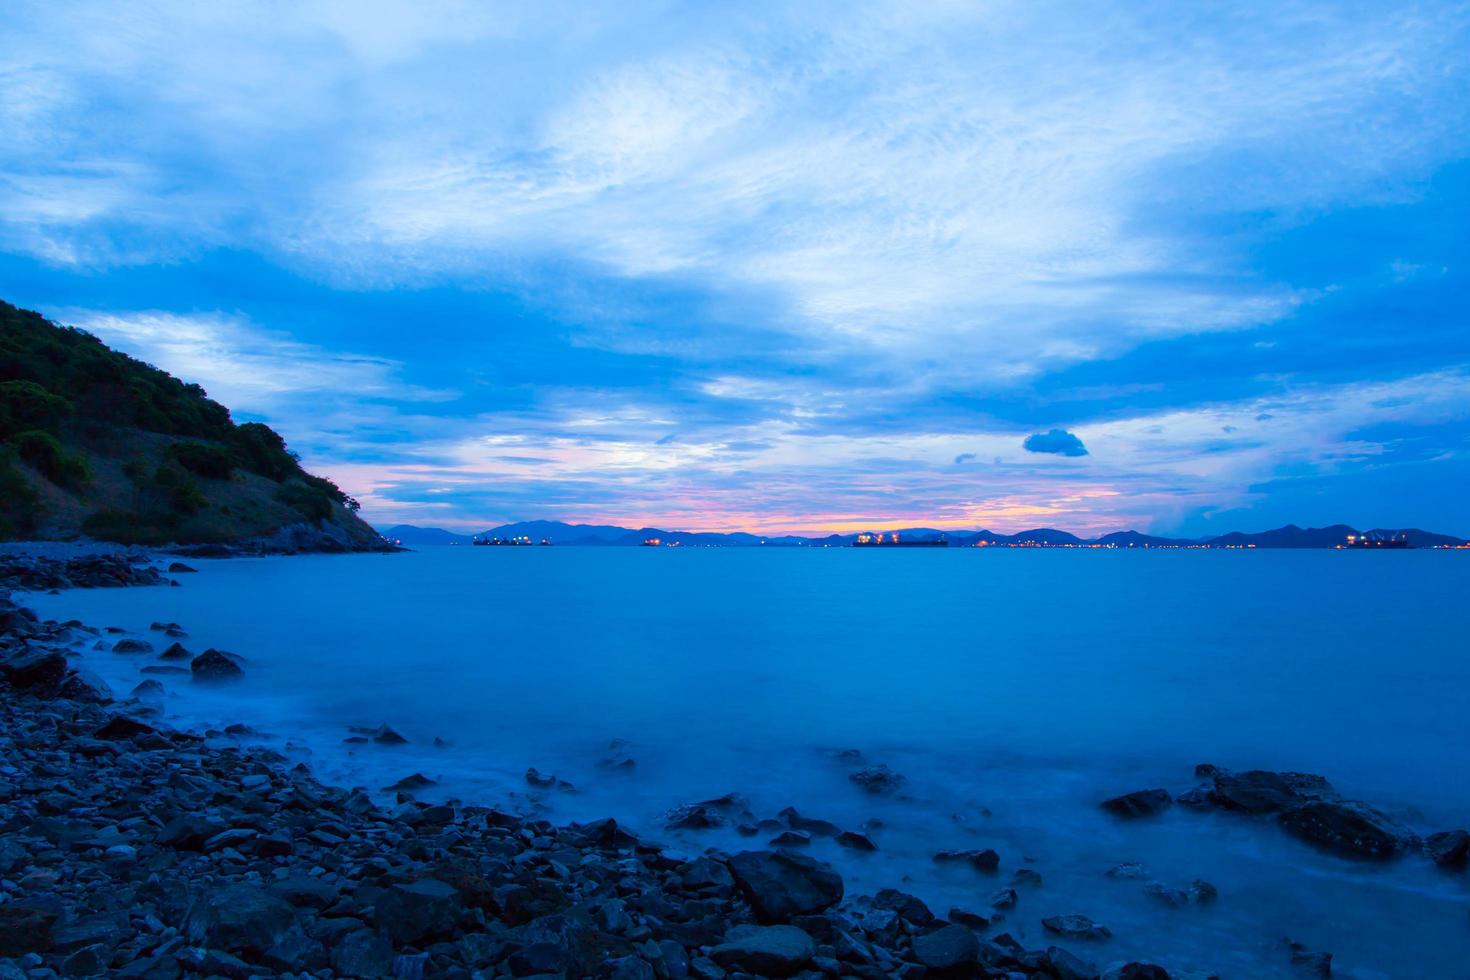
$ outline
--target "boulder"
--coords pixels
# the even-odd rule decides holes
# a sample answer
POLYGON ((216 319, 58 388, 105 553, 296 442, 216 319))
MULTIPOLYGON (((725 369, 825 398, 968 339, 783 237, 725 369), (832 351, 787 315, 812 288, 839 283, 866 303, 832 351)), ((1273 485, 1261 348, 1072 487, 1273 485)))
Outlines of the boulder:
POLYGON ((180 643, 174 642, 161 653, 159 659, 164 660, 181 660, 192 659, 194 655, 180 643))
POLYGON ((1125 794, 1104 801, 1101 805, 1104 810, 1124 818, 1133 818, 1153 816, 1163 812, 1172 804, 1172 798, 1166 789, 1146 789, 1125 794))
POLYGON ((1449 870, 1464 870, 1470 857, 1470 834, 1463 830, 1454 830, 1433 834, 1426 838, 1424 844, 1426 853, 1437 866, 1449 870))
POLYGON ((933 860, 937 863, 967 863, 982 871, 995 871, 999 865, 999 856, 993 849, 975 850, 947 850, 938 852, 933 855, 933 860))
POLYGON ((904 784, 906 778, 881 763, 864 767, 850 774, 849 779, 870 794, 879 795, 891 794, 904 784))
POLYGON ((422 945, 425 940, 448 939, 454 932, 462 912, 462 900, 458 891, 451 885, 435 879, 422 879, 414 882, 394 884, 378 898, 375 908, 375 923, 398 944, 422 945))
POLYGON ((973 931, 964 925, 950 924, 930 933, 914 937, 912 946, 914 958, 929 970, 942 974, 964 972, 966 976, 977 961, 979 954, 979 942, 973 931))
POLYGON ((876 844, 866 835, 852 831, 843 831, 836 836, 835 841, 840 846, 854 850, 869 852, 878 850, 876 844))
POLYGON ((1106 926, 1096 923, 1087 916, 1079 914, 1066 914, 1042 918, 1042 924, 1045 929, 1056 934, 1076 939, 1103 940, 1110 938, 1112 934, 1106 926))
POLYGON ((1348 801, 1342 802, 1318 801, 1305 804, 1279 814, 1277 819, 1289 833, 1324 849, 1344 856, 1386 860, 1398 855, 1405 848, 1406 838, 1384 815, 1364 804, 1348 801))
POLYGON ((121 654, 137 654, 153 652, 154 648, 151 643, 140 640, 126 638, 117 642, 112 648, 113 652, 121 654))
POLYGON ((1162 967, 1155 964, 1139 962, 1130 962, 1111 968, 1102 976, 1102 980, 1171 980, 1171 975, 1162 967))
POLYGON ((745 851, 734 856, 727 862, 737 884, 760 921, 767 924, 785 924, 794 916, 818 913, 840 902, 844 893, 842 879, 830 866, 803 855, 782 851, 745 851))
POLYGON ((331 964, 336 973, 345 976, 371 978, 391 976, 393 971, 394 953, 391 944, 381 935, 366 929, 355 929, 331 947, 331 964))
POLYGON ((296 920, 292 905, 271 894, 262 886, 242 883, 229 885, 199 895, 191 903, 185 916, 183 931, 192 944, 257 957, 274 946, 296 920))
POLYGON ((815 953, 815 944, 810 935, 797 927, 785 925, 755 926, 739 925, 728 930, 723 942, 710 951, 710 958, 724 968, 769 977, 789 977, 809 965, 815 953))
POLYGON ((156 730, 147 724, 124 715, 114 715, 108 722, 96 730, 93 734, 94 738, 105 740, 128 740, 140 735, 152 733, 156 730))
POLYGON ((204 682, 219 682, 240 679, 243 675, 243 670, 233 655, 211 648, 190 661, 190 670, 194 680, 204 682))
POLYGON ((67 659, 61 652, 54 650, 32 650, 20 654, 0 663, 0 670, 13 688, 44 696, 53 695, 61 686, 67 674, 67 659))
POLYGON ((1322 776, 1303 773, 1254 770, 1236 773, 1216 769, 1213 779, 1213 788, 1207 792, 1208 799, 1218 807, 1255 814, 1277 813, 1306 802, 1336 799, 1338 794, 1322 776))

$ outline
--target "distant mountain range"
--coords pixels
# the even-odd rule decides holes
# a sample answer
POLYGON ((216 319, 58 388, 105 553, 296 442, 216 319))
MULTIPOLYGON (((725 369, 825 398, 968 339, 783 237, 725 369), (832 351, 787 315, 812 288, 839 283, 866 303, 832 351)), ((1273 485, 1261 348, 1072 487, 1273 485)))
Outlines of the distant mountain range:
MULTIPOLYGON (((954 546, 968 546, 983 542, 997 545, 1059 547, 1187 547, 1330 548, 1345 542, 1349 534, 1376 537, 1405 536, 1413 547, 1457 546, 1468 543, 1464 539, 1414 528, 1362 530, 1339 524, 1321 528, 1303 528, 1293 525, 1256 533, 1237 532, 1197 539, 1160 537, 1131 530, 1114 532, 1094 538, 1083 538, 1060 529, 1040 528, 1009 534, 987 531, 943 531, 931 528, 885 529, 885 534, 895 530, 905 539, 922 540, 945 536, 954 546)), ((685 532, 646 527, 636 529, 609 525, 588 525, 539 520, 500 525, 476 535, 459 534, 442 529, 400 525, 381 530, 382 535, 407 547, 469 545, 475 537, 508 539, 523 536, 538 542, 546 538, 556 545, 593 546, 638 546, 655 537, 662 544, 735 547, 756 546, 847 546, 855 540, 857 533, 818 536, 775 536, 736 532, 685 532)))

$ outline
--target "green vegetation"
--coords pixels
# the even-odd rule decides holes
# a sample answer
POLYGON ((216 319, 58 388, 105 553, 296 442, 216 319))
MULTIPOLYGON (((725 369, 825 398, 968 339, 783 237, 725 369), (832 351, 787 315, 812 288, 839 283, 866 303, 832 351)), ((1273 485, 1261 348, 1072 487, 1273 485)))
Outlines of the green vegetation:
POLYGON ((85 331, 53 324, 37 314, 0 301, 0 538, 31 534, 48 527, 110 540, 147 544, 192 540, 225 540, 245 534, 261 534, 295 521, 335 522, 370 540, 372 532, 340 509, 357 510, 357 504, 330 481, 305 473, 278 433, 258 421, 236 425, 225 407, 209 399, 203 389, 109 348, 85 331))
POLYGON ((55 485, 71 490, 81 490, 90 480, 90 472, 85 460, 67 452, 53 435, 44 431, 31 430, 20 433, 12 440, 21 459, 29 463, 55 485))

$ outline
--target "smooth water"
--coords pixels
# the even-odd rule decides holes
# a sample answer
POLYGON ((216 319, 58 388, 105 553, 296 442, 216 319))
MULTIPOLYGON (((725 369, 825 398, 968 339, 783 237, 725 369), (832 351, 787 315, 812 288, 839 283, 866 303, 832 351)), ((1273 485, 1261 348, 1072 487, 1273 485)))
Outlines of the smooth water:
MULTIPOLYGON (((544 812, 559 821, 612 815, 680 851, 760 846, 729 831, 665 832, 661 815, 674 805, 738 791, 763 818, 788 805, 854 830, 877 818, 877 854, 859 855, 818 839, 811 853, 840 867, 851 894, 897 885, 921 895, 941 916, 954 904, 982 911, 1019 866, 1044 876, 997 925, 1031 947, 1049 944, 1042 916, 1082 911, 1114 930, 1106 944, 1061 943, 1101 964, 1136 956, 1231 977, 1290 976, 1284 937, 1333 953, 1338 977, 1470 977, 1470 886, 1414 855, 1385 867, 1315 853, 1266 822, 1176 808, 1158 819, 1121 823, 1098 810, 1100 799, 1143 787, 1190 788, 1194 763, 1315 771, 1423 832, 1470 825, 1468 559, 1462 552, 733 549, 437 548, 410 554, 201 561, 183 588, 79 592, 30 598, 44 615, 145 631, 151 620, 179 620, 192 650, 218 645, 250 660, 246 680, 221 692, 169 679, 171 712, 182 722, 248 722, 307 754, 324 779, 378 788, 417 770, 440 780, 438 795, 544 812), (1166 909, 1142 894, 1141 883, 1102 875, 1121 861, 1141 861, 1166 885, 1207 878, 1221 893, 1213 906, 1166 909), (850 783, 834 751, 853 747, 907 776, 903 799, 872 798, 850 783), (995 847, 1003 861, 996 875, 932 863, 936 849, 995 847), (413 740, 401 748, 343 744, 348 728, 388 722, 413 740), (523 777, 527 766, 567 779, 576 791, 535 790, 523 777), (631 772, 598 767, 617 738, 638 763, 631 772)), ((122 693, 136 683, 145 660, 96 651, 86 659, 122 693)))

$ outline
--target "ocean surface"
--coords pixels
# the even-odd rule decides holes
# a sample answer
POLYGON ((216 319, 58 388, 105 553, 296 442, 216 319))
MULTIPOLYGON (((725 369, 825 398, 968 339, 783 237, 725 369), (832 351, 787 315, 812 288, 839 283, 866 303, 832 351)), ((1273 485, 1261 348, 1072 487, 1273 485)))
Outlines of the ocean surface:
MULTIPOLYGON (((331 781, 377 789, 416 771, 440 781, 423 795, 508 806, 563 821, 612 816, 680 852, 763 846, 730 830, 665 831, 669 808, 735 791, 763 818, 787 806, 871 836, 880 850, 860 855, 818 838, 809 851, 840 868, 851 895, 894 885, 921 895, 940 916, 956 904, 983 912, 1019 867, 1041 874, 991 932, 1008 931, 1029 947, 1048 945, 1041 917, 1080 911, 1114 931, 1107 943, 1059 943, 1101 964, 1136 957, 1232 977, 1293 976, 1283 939, 1333 953, 1337 977, 1470 977, 1470 885, 1416 855, 1382 866, 1322 855, 1261 820, 1174 808, 1159 818, 1122 823, 1098 809, 1100 799, 1141 788, 1190 789, 1195 764, 1312 771, 1424 833, 1470 825, 1470 554, 1458 552, 948 550, 551 548, 430 548, 415 553, 196 561, 182 588, 77 591, 28 598, 44 615, 147 632, 151 620, 181 622, 195 653, 213 645, 247 658, 246 679, 221 690, 167 677, 169 714, 180 723, 248 723, 331 781), (1215 904, 1171 909, 1104 871, 1131 860, 1171 887, 1202 877, 1220 890, 1215 904), (837 753, 849 748, 907 777, 897 797, 872 797, 854 785, 837 753), (932 862, 935 850, 991 847, 1002 857, 996 874, 932 862), (352 727, 388 723, 412 741, 399 747, 345 743, 352 727), (571 790, 528 786, 528 766, 571 783, 571 790)), ((83 659, 124 696, 153 659, 94 651, 83 659)))

